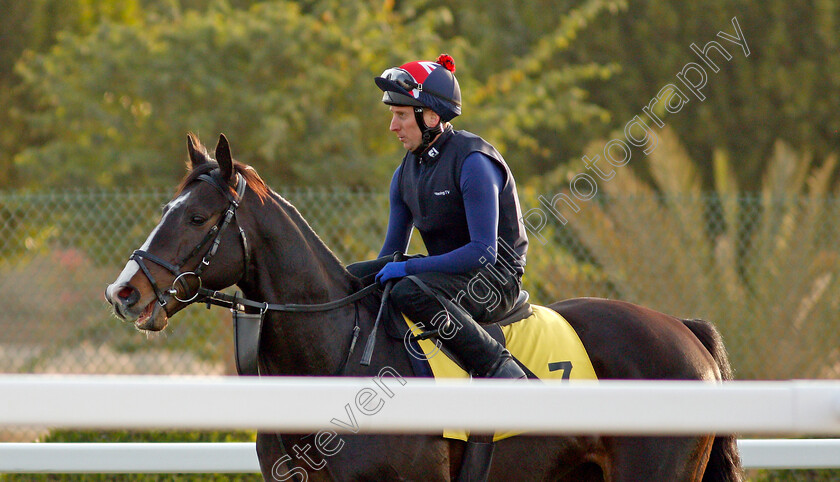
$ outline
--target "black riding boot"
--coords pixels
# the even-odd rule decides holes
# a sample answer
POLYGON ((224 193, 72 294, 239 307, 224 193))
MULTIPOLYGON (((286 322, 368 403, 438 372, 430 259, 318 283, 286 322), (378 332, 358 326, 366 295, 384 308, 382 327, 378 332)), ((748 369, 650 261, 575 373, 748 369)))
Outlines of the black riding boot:
POLYGON ((439 338, 446 347, 477 377, 492 378, 508 378, 523 379, 527 377, 508 351, 488 334, 471 316, 458 306, 449 300, 441 300, 449 314, 449 323, 454 323, 456 327, 451 326, 441 327, 439 338))

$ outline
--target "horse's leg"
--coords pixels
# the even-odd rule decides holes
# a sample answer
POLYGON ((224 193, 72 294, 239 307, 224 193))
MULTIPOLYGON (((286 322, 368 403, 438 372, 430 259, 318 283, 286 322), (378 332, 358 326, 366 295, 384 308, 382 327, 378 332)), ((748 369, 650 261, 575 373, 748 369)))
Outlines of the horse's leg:
POLYGON ((446 440, 438 436, 374 435, 356 435, 344 437, 346 444, 335 456, 329 458, 333 473, 340 476, 338 480, 359 481, 395 481, 399 480, 448 481, 450 476, 449 445, 446 440))
POLYGON ((702 436, 700 437, 611 437, 604 439, 610 453, 610 465, 607 480, 613 482, 627 482, 643 480, 656 481, 674 481, 697 482, 701 481, 711 451, 713 436, 702 436))
POLYGON ((455 481, 458 475, 463 461, 463 458, 467 444, 463 441, 451 439, 447 439, 449 447, 449 466, 450 480, 455 481))
POLYGON ((256 449, 262 476, 264 480, 269 481, 277 479, 273 475, 286 473, 288 465, 280 459, 286 454, 281 442, 275 437, 270 434, 265 434, 258 431, 256 442, 256 449), (275 473, 275 470, 280 471, 275 473))
POLYGON ((258 432, 256 442, 256 450, 263 479, 267 481, 310 481, 330 480, 328 472, 322 471, 313 473, 300 464, 295 460, 295 456, 287 451, 279 437, 275 434, 258 432))
POLYGON ((321 449, 329 449, 325 455, 318 447, 317 437, 305 436, 285 449, 275 435, 258 433, 257 440, 257 450, 263 478, 268 481, 390 481, 405 480, 450 481, 450 460, 448 443, 440 437, 425 436, 369 435, 340 435, 321 449))

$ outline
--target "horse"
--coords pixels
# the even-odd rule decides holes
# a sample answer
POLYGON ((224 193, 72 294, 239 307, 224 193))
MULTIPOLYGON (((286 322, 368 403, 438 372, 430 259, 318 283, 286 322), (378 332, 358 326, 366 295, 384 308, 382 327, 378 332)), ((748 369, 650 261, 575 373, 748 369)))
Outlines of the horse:
MULTIPOLYGON (((170 317, 194 301, 202 301, 197 292, 217 292, 235 284, 252 306, 279 307, 275 309, 248 308, 262 314, 257 361, 260 376, 346 376, 383 378, 383 374, 403 383, 413 372, 405 345, 382 330, 373 330, 380 303, 376 296, 357 295, 367 289, 362 280, 352 275, 317 235, 294 206, 266 185, 253 168, 234 160, 226 136, 220 136, 212 159, 196 135, 187 135, 188 171, 143 246, 134 252, 116 280, 107 287, 105 295, 116 316, 144 331, 163 331, 170 317), (362 350, 353 350, 359 332, 369 336, 372 332, 377 346, 368 365, 361 364, 362 350)), ((533 436, 525 434, 497 441, 488 480, 629 481, 702 481, 742 480, 743 476, 734 435, 662 436, 533 436)), ((701 320, 684 320, 627 302, 596 298, 575 298, 548 305, 575 328, 590 357, 598 379, 702 380, 712 383, 733 378, 721 336, 711 323, 701 320)), ((325 430, 316 434, 277 434, 257 432, 256 447, 261 473, 266 480, 457 480, 466 443, 433 435, 340 433, 325 430)))

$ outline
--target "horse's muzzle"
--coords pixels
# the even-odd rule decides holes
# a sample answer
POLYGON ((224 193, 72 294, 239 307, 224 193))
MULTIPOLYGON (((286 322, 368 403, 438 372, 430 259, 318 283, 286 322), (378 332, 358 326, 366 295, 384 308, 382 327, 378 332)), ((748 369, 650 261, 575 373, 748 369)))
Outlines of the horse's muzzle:
POLYGON ((131 313, 131 309, 136 305, 140 298, 139 290, 129 285, 120 285, 110 284, 105 291, 105 298, 112 307, 116 316, 124 320, 134 318, 138 315, 131 313))

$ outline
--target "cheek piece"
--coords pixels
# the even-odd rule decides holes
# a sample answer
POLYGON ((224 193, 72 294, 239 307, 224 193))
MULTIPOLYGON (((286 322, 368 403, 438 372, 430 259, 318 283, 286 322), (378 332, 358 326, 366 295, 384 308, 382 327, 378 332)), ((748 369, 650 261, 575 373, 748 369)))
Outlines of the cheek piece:
POLYGON ((442 122, 438 122, 437 126, 430 127, 425 124, 423 113, 424 107, 414 107, 414 113, 417 124, 421 131, 422 136, 420 145, 412 152, 418 157, 426 151, 434 138, 443 132, 442 122))

